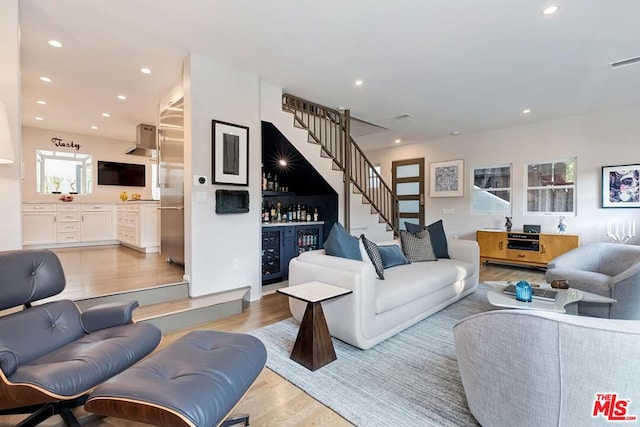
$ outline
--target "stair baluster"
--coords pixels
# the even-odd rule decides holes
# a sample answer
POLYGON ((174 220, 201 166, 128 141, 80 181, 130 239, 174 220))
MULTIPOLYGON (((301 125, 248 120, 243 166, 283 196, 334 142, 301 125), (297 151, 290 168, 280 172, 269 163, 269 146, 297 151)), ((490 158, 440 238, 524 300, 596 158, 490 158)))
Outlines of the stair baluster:
POLYGON ((345 227, 349 230, 349 186, 353 183, 353 190, 361 194, 364 200, 372 206, 372 213, 378 213, 381 222, 387 223, 387 231, 394 231, 395 235, 399 234, 398 200, 391 188, 387 185, 352 137, 349 132, 350 120, 348 109, 345 114, 288 94, 282 94, 282 110, 290 112, 294 115, 294 124, 309 131, 309 142, 320 145, 321 155, 332 159, 334 165, 333 169, 342 171, 345 175, 345 227))

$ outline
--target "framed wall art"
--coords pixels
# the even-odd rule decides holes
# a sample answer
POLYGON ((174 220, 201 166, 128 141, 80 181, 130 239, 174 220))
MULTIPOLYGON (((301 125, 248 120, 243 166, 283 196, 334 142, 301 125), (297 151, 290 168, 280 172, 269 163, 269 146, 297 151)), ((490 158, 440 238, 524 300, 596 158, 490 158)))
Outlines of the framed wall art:
POLYGON ((212 120, 212 146, 213 184, 224 184, 244 186, 248 186, 249 148, 249 129, 248 127, 215 120, 212 120))
POLYGON ((602 166, 602 208, 636 208, 640 207, 640 164, 631 164, 627 165, 602 166))
POLYGON ((464 167, 463 160, 451 160, 453 161, 435 162, 430 163, 430 197, 463 197, 463 187, 464 167))

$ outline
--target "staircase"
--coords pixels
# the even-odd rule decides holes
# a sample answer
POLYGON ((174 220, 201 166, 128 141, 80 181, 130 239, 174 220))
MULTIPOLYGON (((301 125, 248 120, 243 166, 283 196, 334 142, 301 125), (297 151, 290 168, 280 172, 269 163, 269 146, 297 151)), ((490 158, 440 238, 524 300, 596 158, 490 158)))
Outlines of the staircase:
POLYGON ((350 124, 349 110, 342 112, 328 108, 288 94, 282 94, 282 110, 293 114, 295 126, 304 129, 308 132, 308 142, 320 146, 321 157, 332 159, 332 169, 343 173, 343 180, 345 187, 344 208, 344 227, 349 230, 351 210, 350 196, 351 192, 361 195, 362 202, 370 205, 370 213, 378 215, 378 222, 386 224, 387 232, 399 233, 398 200, 391 188, 387 185, 352 137, 349 130, 350 124))

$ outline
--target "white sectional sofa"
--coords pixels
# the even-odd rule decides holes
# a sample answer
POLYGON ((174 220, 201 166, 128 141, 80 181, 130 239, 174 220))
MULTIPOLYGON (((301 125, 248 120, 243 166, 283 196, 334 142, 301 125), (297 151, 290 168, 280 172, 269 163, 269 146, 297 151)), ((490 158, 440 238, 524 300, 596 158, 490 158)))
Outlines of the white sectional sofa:
MULTIPOLYGON (((378 279, 372 263, 365 257, 361 261, 326 255, 324 250, 306 252, 291 260, 289 270, 289 286, 312 281, 318 281, 349 289, 352 293, 323 303, 323 309, 331 336, 362 349, 367 349, 375 345, 469 294, 477 288, 479 276, 479 249, 476 240, 448 240, 449 259, 440 258, 436 261, 418 262, 396 266, 384 270, 384 280, 378 279)), ((299 322, 302 318, 306 306, 304 302, 290 298, 290 308, 293 315, 299 322)), ((399 244, 395 241, 380 244, 399 244)))

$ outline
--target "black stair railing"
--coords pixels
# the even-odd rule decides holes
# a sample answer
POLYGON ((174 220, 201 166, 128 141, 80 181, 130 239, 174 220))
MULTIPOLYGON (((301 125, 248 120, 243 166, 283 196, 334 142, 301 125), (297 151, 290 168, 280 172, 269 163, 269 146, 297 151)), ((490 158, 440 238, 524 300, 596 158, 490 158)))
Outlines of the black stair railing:
MULTIPOLYGON (((309 142, 320 145, 322 157, 332 158, 334 170, 341 170, 345 175, 345 182, 353 184, 354 189, 372 206, 372 213, 378 213, 381 222, 385 222, 389 231, 399 232, 398 199, 391 189, 385 182, 353 138, 347 134, 349 116, 337 110, 331 109, 288 94, 283 94, 282 99, 283 110, 293 113, 296 125, 305 129, 309 132, 309 142)), ((347 201, 345 212, 345 227, 349 222, 350 214, 347 201)), ((350 197, 347 192, 346 198, 350 197)))

